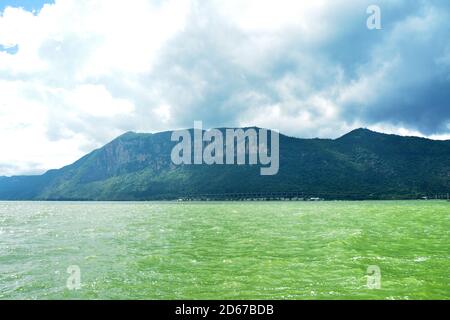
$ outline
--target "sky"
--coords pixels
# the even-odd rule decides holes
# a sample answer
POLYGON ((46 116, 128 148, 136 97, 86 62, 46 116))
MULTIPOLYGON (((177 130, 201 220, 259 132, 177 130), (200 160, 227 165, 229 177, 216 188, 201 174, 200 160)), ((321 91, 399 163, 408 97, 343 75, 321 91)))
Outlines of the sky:
POLYGON ((0 0, 0 10, 3 11, 6 7, 10 7, 21 8, 30 12, 37 12, 46 4, 52 4, 55 2, 52 0, 53 1, 45 0, 0 0))
POLYGON ((320 0, 310 1, 288 0, 62 0, 50 1, 36 0, 20 1, 0 0, 0 175, 37 174, 69 164, 127 131, 152 132, 192 127, 196 120, 203 121, 205 128, 255 126, 277 129, 288 135, 307 138, 336 138, 355 128, 363 127, 382 132, 450 140, 450 0, 320 0), (381 10, 381 29, 367 29, 368 5, 377 4, 381 10))

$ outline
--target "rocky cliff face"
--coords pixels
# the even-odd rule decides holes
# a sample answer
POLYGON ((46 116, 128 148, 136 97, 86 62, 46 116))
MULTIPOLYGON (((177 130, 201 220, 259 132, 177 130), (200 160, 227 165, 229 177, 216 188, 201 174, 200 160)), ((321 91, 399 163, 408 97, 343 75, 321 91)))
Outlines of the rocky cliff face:
POLYGON ((446 193, 450 188, 450 141, 434 141, 425 139, 381 134, 360 128, 336 140, 300 139, 280 135, 280 170, 277 176, 260 176, 258 166, 224 166, 216 165, 176 166, 171 162, 170 155, 175 142, 170 141, 171 132, 148 134, 126 133, 103 147, 90 153, 73 164, 58 170, 52 170, 41 176, 0 178, 0 199, 86 200, 137 200, 172 199, 188 194, 248 192, 278 192, 299 191, 332 199, 414 198, 423 194, 446 193))

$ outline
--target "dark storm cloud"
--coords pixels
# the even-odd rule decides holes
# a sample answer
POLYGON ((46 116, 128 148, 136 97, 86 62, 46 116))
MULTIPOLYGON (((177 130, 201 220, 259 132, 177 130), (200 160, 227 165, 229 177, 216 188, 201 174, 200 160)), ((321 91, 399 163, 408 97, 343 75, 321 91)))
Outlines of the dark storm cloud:
MULTIPOLYGON (((206 5, 193 14, 185 31, 174 38, 165 47, 155 70, 143 80, 156 88, 162 98, 173 107, 177 120, 177 125, 190 126, 194 119, 202 119, 208 126, 237 125, 245 113, 265 110, 257 106, 279 105, 284 116, 295 115, 304 111, 315 117, 322 117, 314 104, 310 104, 311 97, 319 95, 334 105, 340 117, 337 121, 370 125, 379 123, 397 125, 429 135, 449 132, 450 112, 450 29, 450 1, 378 1, 382 11, 382 30, 367 30, 366 24, 367 15, 365 11, 371 1, 338 2, 330 6, 322 16, 326 28, 319 39, 309 39, 303 30, 294 26, 273 32, 249 32, 241 29, 220 15, 217 11, 206 5), (288 86, 284 86, 286 79, 290 79, 288 86)), ((312 29, 320 26, 322 22, 316 21, 312 29)))
POLYGON ((364 54, 355 65, 360 66, 360 74, 356 77, 356 81, 364 79, 370 84, 367 89, 371 91, 371 97, 362 103, 342 103, 342 109, 344 116, 348 119, 357 117, 369 123, 388 122, 392 124, 400 124, 419 131, 427 135, 449 132, 450 110, 450 2, 432 1, 417 6, 415 11, 405 15, 392 16, 393 22, 387 21, 391 28, 385 28, 383 37, 367 47, 371 48, 372 52, 364 54), (370 82, 371 73, 374 81, 370 82), (379 76, 380 72, 385 74, 379 76))

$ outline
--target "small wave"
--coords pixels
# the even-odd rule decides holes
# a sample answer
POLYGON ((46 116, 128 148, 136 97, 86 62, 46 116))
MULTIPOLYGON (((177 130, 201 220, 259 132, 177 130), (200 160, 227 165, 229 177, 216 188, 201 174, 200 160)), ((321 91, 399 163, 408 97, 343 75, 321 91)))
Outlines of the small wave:
POLYGON ((430 258, 426 257, 418 257, 414 259, 414 262, 424 262, 428 260, 430 258))

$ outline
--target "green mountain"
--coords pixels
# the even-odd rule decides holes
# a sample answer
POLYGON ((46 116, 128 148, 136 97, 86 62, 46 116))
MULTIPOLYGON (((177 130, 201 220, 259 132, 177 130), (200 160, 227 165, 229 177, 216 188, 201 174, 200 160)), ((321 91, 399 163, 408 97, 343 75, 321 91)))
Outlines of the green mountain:
POLYGON ((437 141, 414 137, 404 137, 373 132, 366 129, 357 129, 335 140, 321 139, 301 139, 280 135, 280 169, 277 176, 261 176, 259 166, 201 165, 190 165, 174 166, 170 157, 172 149, 176 143, 171 141, 171 132, 152 134, 125 133, 103 147, 92 152, 70 165, 57 170, 52 170, 40 176, 0 177, 0 200, 150 200, 169 199, 206 194, 297 192, 306 197, 321 197, 327 199, 375 199, 416 198, 427 195, 444 194, 450 191, 450 141, 437 141))

